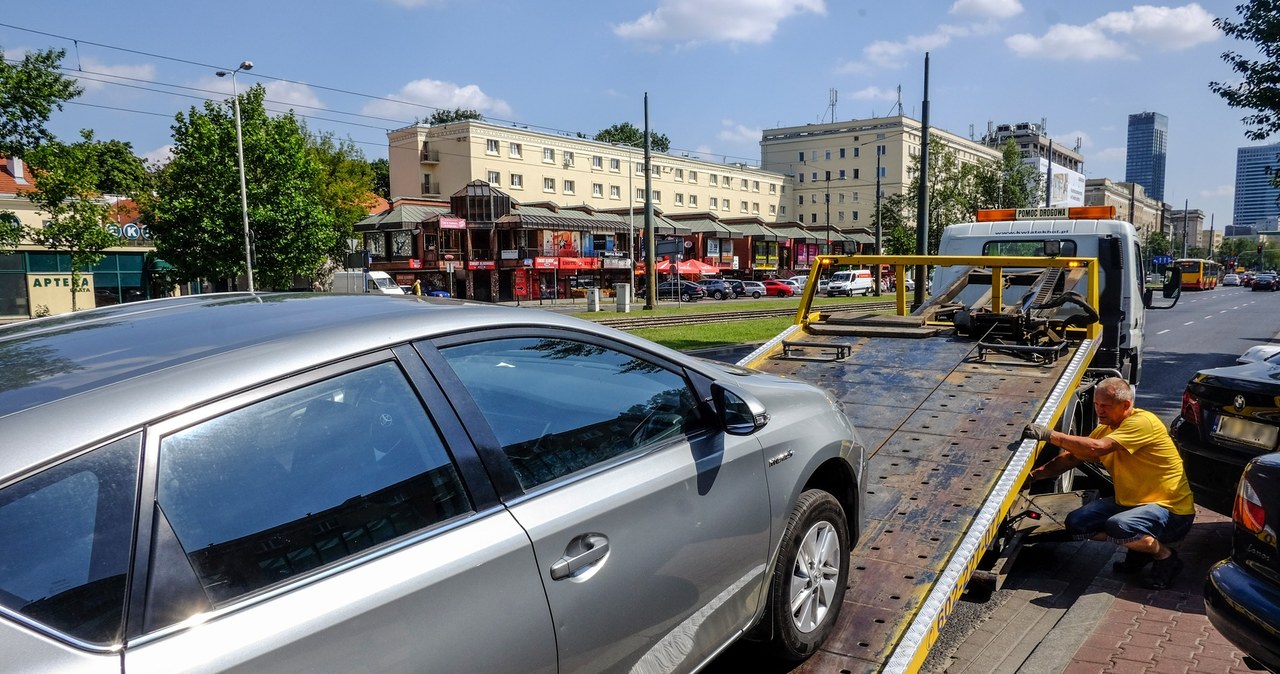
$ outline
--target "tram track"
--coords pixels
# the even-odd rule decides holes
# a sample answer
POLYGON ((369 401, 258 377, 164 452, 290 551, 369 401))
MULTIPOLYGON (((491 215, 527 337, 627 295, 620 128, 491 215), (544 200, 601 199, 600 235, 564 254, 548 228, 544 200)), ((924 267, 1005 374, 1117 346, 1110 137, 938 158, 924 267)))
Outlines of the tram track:
MULTIPOLYGON (((636 329, 679 326, 695 323, 711 323, 772 318, 795 315, 797 307, 789 308, 696 313, 664 316, 648 316, 604 319, 596 320, 599 324, 627 331, 636 329)), ((894 309, 894 301, 880 301, 878 302, 856 302, 820 305, 817 309, 824 312, 853 310, 878 311, 894 309)))

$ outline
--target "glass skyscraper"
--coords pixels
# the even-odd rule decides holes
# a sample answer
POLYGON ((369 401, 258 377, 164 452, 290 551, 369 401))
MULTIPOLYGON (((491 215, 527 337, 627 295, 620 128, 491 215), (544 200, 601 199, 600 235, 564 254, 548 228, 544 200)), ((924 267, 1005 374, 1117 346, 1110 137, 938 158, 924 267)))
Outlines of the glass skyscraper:
POLYGON ((1162 114, 1153 112, 1130 114, 1128 120, 1126 166, 1125 181, 1142 185, 1149 196, 1158 201, 1164 202, 1164 196, 1168 125, 1168 117, 1162 114))
POLYGON ((1280 143, 1267 145, 1238 148, 1237 153, 1233 216, 1233 226, 1253 226, 1257 229, 1275 229, 1277 218, 1280 214, 1280 189, 1272 184, 1272 176, 1268 171, 1269 167, 1280 169, 1280 143))

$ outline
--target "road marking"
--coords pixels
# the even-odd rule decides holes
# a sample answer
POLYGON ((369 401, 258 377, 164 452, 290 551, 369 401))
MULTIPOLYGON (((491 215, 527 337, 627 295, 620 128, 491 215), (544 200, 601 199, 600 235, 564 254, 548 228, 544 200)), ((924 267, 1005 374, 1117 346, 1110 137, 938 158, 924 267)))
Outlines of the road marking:
POLYGON ((1185 326, 1190 325, 1194 323, 1194 321, 1189 321, 1183 324, 1185 326))
POLYGON ((1205 320, 1209 320, 1213 317, 1211 316, 1205 316, 1204 318, 1205 320))
POLYGON ((1164 334, 1171 331, 1169 330, 1171 329, 1165 329, 1155 334, 1159 335, 1164 334))

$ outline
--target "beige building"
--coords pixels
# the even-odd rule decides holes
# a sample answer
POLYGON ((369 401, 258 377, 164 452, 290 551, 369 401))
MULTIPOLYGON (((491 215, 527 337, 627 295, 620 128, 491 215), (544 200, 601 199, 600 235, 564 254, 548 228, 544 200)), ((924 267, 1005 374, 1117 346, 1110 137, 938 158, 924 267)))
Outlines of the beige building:
POLYGON ((1163 204, 1147 196, 1143 187, 1136 183, 1118 183, 1106 178, 1099 178, 1086 180, 1085 206, 1114 206, 1116 210, 1116 219, 1132 223, 1138 231, 1140 237, 1144 237, 1152 232, 1161 230, 1162 210, 1163 204))
POLYGON ((1166 212, 1165 219, 1168 233, 1171 240, 1180 245, 1185 237, 1187 248, 1198 248, 1211 249, 1209 237, 1210 233, 1206 228, 1207 222, 1204 212, 1199 209, 1171 209, 1166 212))
MULTIPOLYGON (((791 195, 782 202, 787 214, 819 235, 828 224, 835 230, 847 232, 856 228, 873 227, 876 202, 877 169, 879 174, 881 196, 905 192, 912 177, 907 174, 913 158, 920 152, 922 126, 919 121, 903 116, 888 117, 768 129, 763 132, 761 143, 761 165, 765 170, 785 175, 791 180, 791 195)), ((930 137, 939 139, 964 163, 999 160, 999 151, 936 128, 930 128, 930 137)))
MULTIPOLYGON (((388 133, 390 188, 393 198, 408 197, 445 199, 474 180, 483 180, 520 203, 553 202, 564 206, 585 205, 598 210, 629 208, 644 210, 644 150, 565 135, 540 132, 521 127, 502 126, 480 121, 464 121, 434 126, 416 125, 388 133)), ((722 218, 755 216, 767 222, 790 219, 785 209, 787 177, 744 164, 721 164, 690 157, 652 153, 651 184, 654 205, 667 214, 710 213, 722 218)))

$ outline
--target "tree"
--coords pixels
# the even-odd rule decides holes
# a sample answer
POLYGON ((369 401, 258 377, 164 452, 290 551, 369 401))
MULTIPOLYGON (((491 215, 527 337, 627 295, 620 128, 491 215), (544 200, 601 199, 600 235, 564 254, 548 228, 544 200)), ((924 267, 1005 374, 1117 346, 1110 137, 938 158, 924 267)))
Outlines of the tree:
MULTIPOLYGON (((929 149, 929 173, 926 184, 929 196, 928 233, 927 253, 936 253, 943 229, 950 224, 972 220, 981 201, 978 186, 978 174, 984 168, 977 164, 961 165, 954 152, 950 151, 939 138, 931 138, 929 149)), ((912 222, 917 221, 917 201, 915 197, 918 193, 921 178, 920 154, 912 157, 908 173, 911 178, 907 192, 906 207, 912 222)))
POLYGON ((1001 159, 996 163, 980 165, 974 169, 978 193, 975 207, 992 209, 999 208, 1023 208, 1031 206, 1042 201, 1042 176, 1036 168, 1024 162, 1016 142, 1010 137, 1001 148, 1001 159))
POLYGON ((352 225, 367 216, 375 201, 371 186, 374 182, 374 170, 351 141, 336 141, 332 133, 325 133, 312 141, 311 151, 321 170, 318 174, 315 189, 326 209, 330 211, 334 230, 334 244, 327 254, 340 260, 347 251, 346 241, 353 236, 352 225))
MULTIPOLYGON (((44 126, 53 111, 62 109, 62 103, 79 95, 82 91, 72 79, 62 76, 58 71, 58 65, 65 54, 64 50, 49 50, 26 53, 21 61, 15 64, 5 60, 3 49, 0 49, 0 158, 11 156, 23 157, 30 151, 53 138, 44 126)), ((22 241, 25 230, 15 213, 0 209, 0 253, 10 252, 22 241)))
MULTIPOLYGON (((173 159, 158 173, 156 197, 142 202, 143 220, 153 231, 159 255, 180 270, 182 280, 235 278, 246 270, 235 125, 231 103, 206 102, 202 109, 193 108, 175 117, 173 159)), ((276 289, 291 288, 295 277, 310 277, 335 245, 334 211, 317 192, 322 166, 309 145, 307 130, 292 113, 270 118, 263 107, 264 87, 257 85, 240 94, 246 190, 254 254, 254 278, 262 288, 276 289)))
POLYGON ((79 96, 82 91, 75 81, 60 74, 57 69, 66 51, 52 49, 26 53, 21 61, 15 65, 4 59, 4 52, 0 48, 0 156, 24 156, 26 152, 53 139, 53 135, 44 126, 55 109, 61 111, 63 102, 79 96))
POLYGON ((389 161, 386 159, 378 159, 368 163, 372 172, 372 188, 373 193, 385 199, 390 199, 389 161))
POLYGON ((475 120, 479 121, 484 119, 483 115, 478 111, 473 109, 463 109, 459 107, 452 110, 444 109, 437 110, 428 118, 424 118, 423 123, 432 126, 445 124, 458 121, 475 120))
POLYGON ((31 237, 34 242, 50 249, 69 253, 72 271, 72 311, 78 308, 77 293, 88 290, 88 284, 82 281, 82 272, 90 269, 104 258, 102 250, 119 242, 119 237, 107 231, 112 205, 102 198, 101 184, 112 184, 121 193, 137 195, 145 183, 145 172, 139 174, 133 165, 141 166, 141 160, 133 155, 129 145, 113 141, 102 143, 94 141, 92 131, 81 131, 83 141, 70 145, 51 140, 27 153, 34 174, 34 190, 24 195, 48 217, 45 226, 31 229, 31 237), (112 158, 119 163, 101 163, 112 158))
MULTIPOLYGON (((597 141, 621 144, 637 148, 644 148, 644 132, 629 122, 624 122, 612 126, 598 132, 593 139, 597 141)), ((650 146, 652 151, 666 153, 670 147, 670 142, 666 135, 650 131, 650 146)))
POLYGON ((1247 125, 1246 136, 1252 140, 1264 140, 1280 129, 1280 79, 1276 75, 1280 68, 1280 4, 1273 0, 1250 0, 1236 8, 1243 19, 1238 23, 1222 17, 1214 19, 1214 25, 1230 37, 1253 42, 1264 59, 1254 60, 1229 50, 1220 56, 1243 78, 1238 82, 1209 82, 1209 89, 1223 98, 1230 107, 1248 109, 1255 111, 1241 119, 1247 125))
MULTIPOLYGON (((914 227, 908 219, 907 195, 900 193, 885 195, 881 200, 879 208, 883 253, 891 255, 902 255, 914 253, 915 247, 914 227)), ((876 216, 873 211, 872 218, 872 227, 876 225, 876 216)))

